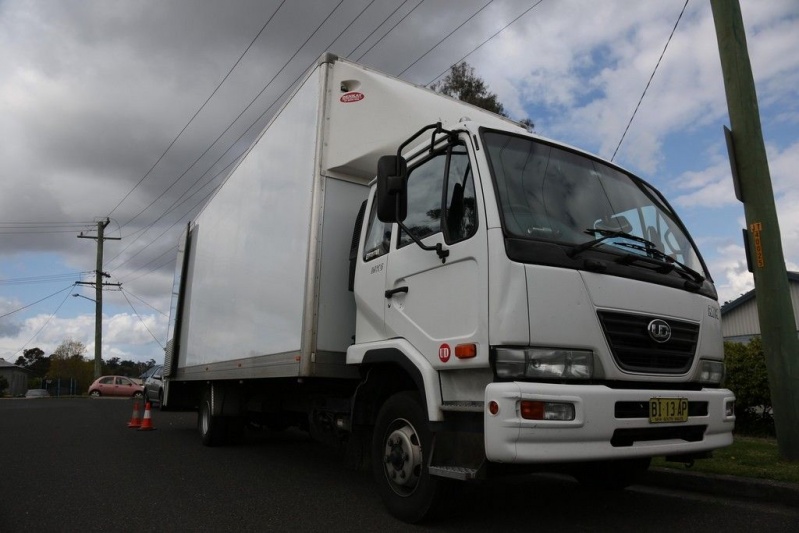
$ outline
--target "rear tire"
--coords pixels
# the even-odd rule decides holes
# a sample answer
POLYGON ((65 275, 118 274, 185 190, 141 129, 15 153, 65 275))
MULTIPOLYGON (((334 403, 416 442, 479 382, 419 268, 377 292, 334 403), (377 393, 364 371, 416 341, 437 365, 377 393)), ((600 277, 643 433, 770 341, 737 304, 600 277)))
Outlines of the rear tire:
POLYGON ((383 502, 394 516, 408 523, 416 523, 434 514, 441 500, 443 482, 438 478, 430 476, 427 467, 432 440, 427 414, 417 393, 402 392, 390 397, 383 405, 378 414, 372 444, 372 469, 383 502))
POLYGON ((224 444, 227 428, 225 417, 212 415, 210 399, 204 398, 201 404, 198 414, 198 427, 203 445, 208 446, 218 446, 224 444))

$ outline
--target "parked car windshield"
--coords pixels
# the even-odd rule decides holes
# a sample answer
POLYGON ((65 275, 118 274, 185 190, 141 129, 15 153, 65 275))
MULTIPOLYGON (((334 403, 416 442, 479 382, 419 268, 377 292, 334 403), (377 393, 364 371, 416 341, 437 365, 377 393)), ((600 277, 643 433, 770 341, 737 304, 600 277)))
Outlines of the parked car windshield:
POLYGON ((672 211, 652 188, 640 180, 598 160, 532 139, 487 130, 483 135, 501 206, 504 230, 508 236, 526 239, 549 241, 575 246, 596 241, 592 246, 613 253, 642 255, 668 261, 676 261, 707 276, 697 252, 672 211))

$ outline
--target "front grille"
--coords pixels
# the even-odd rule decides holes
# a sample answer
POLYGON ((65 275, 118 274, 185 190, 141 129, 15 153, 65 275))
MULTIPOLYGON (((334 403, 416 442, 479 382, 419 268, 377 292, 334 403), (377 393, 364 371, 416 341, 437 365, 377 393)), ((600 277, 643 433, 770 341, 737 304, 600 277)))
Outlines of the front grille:
POLYGON ((631 446, 636 442, 670 440, 681 440, 689 442, 698 442, 702 441, 707 427, 706 425, 699 426, 684 426, 649 428, 628 428, 615 430, 611 440, 612 447, 627 447, 631 446))
MULTIPOLYGON (((649 411, 650 407, 649 402, 629 401, 620 401, 615 403, 615 409, 614 416, 618 419, 631 419, 638 418, 647 419, 649 416, 649 411)), ((702 401, 688 401, 688 417, 704 416, 708 416, 708 402, 702 401)))
POLYGON ((643 315, 611 312, 599 312, 598 315, 613 356, 619 367, 626 371, 668 374, 683 374, 691 367, 697 345, 699 330, 698 324, 688 322, 643 315), (648 324, 656 318, 667 322, 671 329, 671 339, 664 343, 659 343, 652 339, 648 332, 648 324))

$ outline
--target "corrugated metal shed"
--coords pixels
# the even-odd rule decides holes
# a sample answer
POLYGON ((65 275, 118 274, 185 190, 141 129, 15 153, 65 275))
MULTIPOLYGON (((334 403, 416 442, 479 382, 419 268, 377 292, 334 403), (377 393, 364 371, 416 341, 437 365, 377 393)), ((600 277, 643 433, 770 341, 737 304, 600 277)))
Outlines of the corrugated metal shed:
MULTIPOLYGON (((755 336, 760 334, 760 327, 756 303, 756 290, 751 290, 737 299, 721 307, 722 323, 722 334, 725 341, 746 342, 755 336)), ((799 273, 793 272, 788 272, 789 287, 794 314, 797 322, 796 327, 799 332, 799 273)))
POLYGON ((0 359, 0 376, 5 377, 8 382, 9 386, 3 393, 10 396, 19 396, 24 395, 27 390, 28 371, 25 369, 8 362, 1 358, 0 359))

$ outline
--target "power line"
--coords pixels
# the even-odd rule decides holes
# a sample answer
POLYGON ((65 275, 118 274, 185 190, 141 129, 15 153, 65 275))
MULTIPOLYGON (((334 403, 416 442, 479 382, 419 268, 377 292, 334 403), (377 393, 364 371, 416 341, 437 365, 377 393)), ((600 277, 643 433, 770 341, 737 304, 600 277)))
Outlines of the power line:
POLYGON ((44 283, 50 283, 58 281, 64 281, 72 279, 76 277, 80 279, 81 277, 92 273, 92 271, 85 271, 79 272, 36 276, 15 278, 0 279, 0 285, 20 285, 44 283))
POLYGON ((238 120, 260 97, 272 83, 283 71, 294 58, 328 20, 343 2, 345 0, 340 0, 336 6, 281 68, 230 124, 193 163, 158 196, 143 209, 121 227, 125 227, 148 209, 159 200, 189 172, 216 144, 235 124, 238 120))
POLYGON ((128 298, 125 292, 126 291, 122 291, 123 296, 133 311, 136 316, 147 331, 156 342, 162 349, 165 349, 164 345, 162 345, 160 341, 156 338, 148 327, 128 298))
MULTIPOLYGON (((16 352, 15 352, 14 356, 24 351, 25 347, 35 340, 38 336, 50 322, 60 309, 63 305, 69 296, 69 293, 67 293, 64 298, 53 312, 48 318, 38 331, 16 352)), ((65 290, 71 289, 72 286, 66 288, 58 292, 62 292, 65 290)), ((59 293, 54 293, 52 296, 59 293)))
POLYGON ((72 284, 67 287, 49 295, 41 299, 31 303, 12 311, 2 315, 0 315, 0 318, 4 318, 11 315, 23 310, 31 307, 60 293, 70 289, 76 285, 72 284))
MULTIPOLYGON (((343 2, 342 0, 337 5, 296 51, 283 66, 241 112, 190 167, 180 176, 158 197, 139 213, 139 215, 161 198, 200 161, 203 156, 230 130, 241 117, 257 100, 324 25, 343 2)), ((184 193, 160 216, 152 223, 142 230, 142 234, 152 227, 162 218, 171 211, 173 206, 178 202, 218 163, 227 155, 230 151, 282 98, 306 73, 303 72, 276 98, 272 102, 269 106, 230 146, 215 162, 211 164, 206 172, 194 181, 184 193)), ((372 0, 360 12, 324 49, 330 48, 366 11, 376 0, 372 0)), ((249 150, 248 146, 234 160, 200 188, 200 190, 212 182, 229 167, 239 162, 238 158, 249 150)), ((166 233, 166 230, 136 254, 117 266, 117 269, 133 258, 166 233)), ((112 262, 133 244, 133 241, 128 246, 108 262, 112 262)), ((195 204, 187 213, 191 212, 199 204, 195 204)), ((168 228, 169 230, 180 221, 180 219, 168 228)), ((194 196, 199 190, 189 197, 194 196)), ((209 196, 215 192, 212 191, 209 196)))
POLYGON ((269 24, 285 2, 287 0, 283 0, 276 10, 272 14, 264 24, 245 50, 239 57, 210 95, 167 147, 158 159, 147 172, 110 212, 107 216, 110 217, 120 206, 152 172, 190 125, 218 91, 225 82, 269 24))
POLYGON ((127 294, 135 298, 145 305, 149 307, 163 316, 168 318, 170 316, 169 315, 161 311, 134 294, 129 291, 125 289, 121 289, 122 292, 127 294))
POLYGON ((372 50, 375 46, 381 42, 395 29, 422 4, 426 0, 422 0, 406 14, 390 29, 377 41, 368 49, 355 60, 359 61, 372 50))
POLYGON ((381 23, 376 26, 374 30, 355 47, 344 57, 349 57, 359 48, 370 38, 376 33, 378 29, 384 25, 390 18, 406 4, 410 0, 404 0, 398 7, 393 10, 381 23))
POLYGON ((635 117, 645 95, 663 58, 671 40, 683 15, 688 4, 689 0, 686 0, 661 54, 649 79, 630 119, 615 149, 610 161, 613 162, 616 155, 635 117))
POLYGON ((537 0, 536 2, 511 21, 495 33, 486 39, 464 56, 427 83, 426 86, 429 86, 450 70, 455 65, 459 64, 472 54, 505 30, 530 11, 542 3, 544 0, 537 0))
POLYGON ((412 63, 404 70, 397 75, 397 77, 400 77, 406 72, 420 61, 451 36, 485 9, 493 2, 493 0, 489 0, 484 6, 474 13, 467 19, 444 37, 430 49, 412 63))

